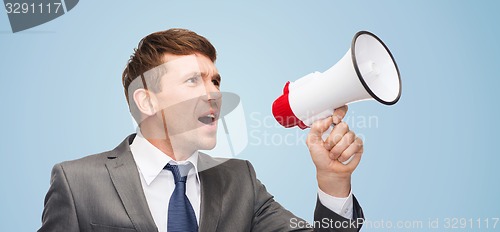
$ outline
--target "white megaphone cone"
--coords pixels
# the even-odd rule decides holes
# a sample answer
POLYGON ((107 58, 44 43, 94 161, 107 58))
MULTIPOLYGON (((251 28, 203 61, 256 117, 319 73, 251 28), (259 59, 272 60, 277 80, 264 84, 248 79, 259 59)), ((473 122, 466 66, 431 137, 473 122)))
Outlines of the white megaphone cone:
MULTIPOLYGON (((390 51, 380 39, 370 32, 360 31, 354 36, 350 49, 339 62, 323 73, 315 72, 307 75, 294 82, 287 82, 281 96, 275 100, 272 107, 273 115, 280 124, 287 128, 297 126, 303 129, 311 126, 315 121, 332 116, 335 109, 352 102, 374 99, 381 103, 388 105, 396 104, 401 95, 401 82, 398 68, 390 51)), ((323 141, 330 134, 332 127, 323 134, 323 141)), ((347 164, 355 157, 352 156, 342 164, 347 164)))
POLYGON ((346 104, 357 101, 374 99, 381 103, 388 105, 396 104, 401 95, 401 82, 398 68, 390 51, 378 37, 368 31, 360 31, 354 36, 350 49, 339 62, 323 73, 315 72, 307 75, 294 82, 287 82, 282 95, 274 101, 272 108, 273 115, 280 124, 287 128, 297 126, 303 129, 309 127, 317 120, 323 119, 333 115, 333 110, 346 104))

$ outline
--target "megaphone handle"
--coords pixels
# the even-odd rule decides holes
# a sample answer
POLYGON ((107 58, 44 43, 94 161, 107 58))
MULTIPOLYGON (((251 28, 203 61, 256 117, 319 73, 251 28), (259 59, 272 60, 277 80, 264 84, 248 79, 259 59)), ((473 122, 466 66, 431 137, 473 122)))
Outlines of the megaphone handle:
MULTIPOLYGON (((335 124, 332 124, 322 135, 322 140, 325 141, 331 133, 335 126, 335 124)), ((352 156, 347 160, 343 162, 340 162, 345 165, 346 165, 351 162, 354 157, 354 155, 352 156)))

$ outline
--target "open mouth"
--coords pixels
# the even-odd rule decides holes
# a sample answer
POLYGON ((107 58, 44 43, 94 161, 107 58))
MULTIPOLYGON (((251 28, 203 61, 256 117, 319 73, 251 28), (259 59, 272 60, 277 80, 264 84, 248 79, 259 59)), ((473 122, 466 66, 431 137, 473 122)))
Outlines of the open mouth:
POLYGON ((209 125, 213 125, 213 124, 217 119, 216 115, 212 113, 207 115, 206 115, 198 118, 198 120, 204 124, 209 125))

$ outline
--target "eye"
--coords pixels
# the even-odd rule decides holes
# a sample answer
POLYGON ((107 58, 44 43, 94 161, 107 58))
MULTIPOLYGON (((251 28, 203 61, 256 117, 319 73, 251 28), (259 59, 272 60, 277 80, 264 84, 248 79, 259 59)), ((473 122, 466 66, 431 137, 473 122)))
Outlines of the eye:
POLYGON ((217 87, 220 87, 220 82, 219 81, 214 79, 213 81, 212 79, 212 83, 217 87))
POLYGON ((199 81, 199 76, 194 76, 190 78, 185 81, 186 83, 193 84, 197 84, 199 81))

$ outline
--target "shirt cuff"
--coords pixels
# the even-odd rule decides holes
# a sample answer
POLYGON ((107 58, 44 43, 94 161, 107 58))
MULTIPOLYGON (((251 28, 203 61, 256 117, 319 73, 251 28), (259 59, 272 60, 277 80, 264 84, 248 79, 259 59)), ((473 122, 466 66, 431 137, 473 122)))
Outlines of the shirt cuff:
POLYGON ((343 217, 348 219, 352 219, 353 209, 353 204, 352 189, 350 192, 348 196, 349 197, 341 198, 335 197, 328 194, 324 192, 320 189, 318 187, 318 197, 321 203, 322 204, 327 208, 343 217))

